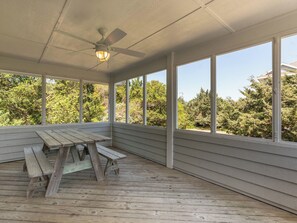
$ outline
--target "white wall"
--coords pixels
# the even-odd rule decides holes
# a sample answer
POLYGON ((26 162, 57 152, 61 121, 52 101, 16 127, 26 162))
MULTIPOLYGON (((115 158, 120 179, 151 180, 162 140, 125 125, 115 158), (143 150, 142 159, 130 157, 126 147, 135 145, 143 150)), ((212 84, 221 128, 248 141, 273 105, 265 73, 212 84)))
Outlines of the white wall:
MULTIPOLYGON (((208 134, 172 129, 174 133, 173 141, 174 143, 174 150, 173 167, 179 170, 204 179, 285 209, 297 213, 297 144, 279 143, 266 140, 262 140, 252 139, 245 137, 223 136, 215 134, 208 134)), ((188 48, 175 51, 175 66, 215 55, 269 41, 276 37, 297 33, 297 12, 291 13, 223 37, 188 48)), ((152 159, 147 151, 155 151, 154 144, 159 137, 151 134, 146 126, 137 127, 133 125, 125 124, 113 124, 113 138, 115 141, 114 145, 147 158, 152 159), (139 138, 136 148, 130 149, 133 146, 126 144, 135 138, 139 138), (153 143, 149 145, 141 139, 150 138, 153 143), (120 142, 118 138, 123 138, 120 142), (129 134, 134 136, 126 136, 129 134)), ((119 73, 112 75, 112 81, 119 81, 149 73, 154 66, 154 64, 145 64, 136 68, 131 68, 125 71, 123 76, 119 73)), ((163 58, 159 58, 162 62, 155 63, 160 65, 165 63, 163 58)), ((166 130, 163 137, 167 137, 166 130)), ((152 160, 159 160, 155 156, 152 160)), ((172 78, 175 72, 171 72, 172 78)), ((160 153, 160 159, 164 159, 160 153)), ((177 92, 174 88, 172 93, 177 92)), ((160 71, 162 66, 155 66, 160 68, 160 71)))
POLYGON ((112 144, 116 147, 138 155, 147 159, 152 160, 161 164, 165 165, 166 161, 166 129, 159 127, 153 127, 137 125, 132 125, 121 123, 114 123, 112 131, 112 144))
POLYGON ((174 137, 174 168, 190 174, 230 188, 289 210, 297 212, 297 153, 296 148, 263 141, 259 140, 259 142, 249 140, 231 139, 225 136, 214 136, 210 135, 193 133, 177 130, 174 137))

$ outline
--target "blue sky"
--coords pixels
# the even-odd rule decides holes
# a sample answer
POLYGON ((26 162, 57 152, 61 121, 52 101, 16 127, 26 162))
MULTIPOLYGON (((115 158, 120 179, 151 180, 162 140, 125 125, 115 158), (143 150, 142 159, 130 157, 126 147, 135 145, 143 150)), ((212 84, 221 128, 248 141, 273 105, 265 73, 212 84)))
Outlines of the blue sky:
POLYGON ((160 71, 153 73, 147 75, 147 81, 156 80, 160 81, 161 82, 166 84, 166 70, 161 70, 163 71, 160 71))
MULTIPOLYGON (((249 80, 252 76, 256 77, 269 71, 272 70, 272 43, 270 42, 237 51, 220 55, 217 56, 217 92, 219 96, 224 98, 229 97, 236 99, 242 96, 239 90, 249 85, 249 80)), ((210 89, 210 59, 206 59, 179 66, 178 67, 178 96, 183 96, 186 101, 188 101, 195 97, 196 93, 200 91, 200 88, 210 89)), ((287 63, 297 61, 297 36, 293 36, 282 39, 282 54, 281 61, 287 63)))
POLYGON ((297 61, 297 35, 292 35, 294 36, 288 36, 290 37, 283 38, 281 44, 282 44, 281 49, 282 49, 281 54, 281 61, 284 63, 289 63, 297 61))
POLYGON ((272 70, 272 42, 263 44, 230 53, 218 56, 217 59, 217 92, 219 96, 225 98, 230 97, 235 100, 242 96, 239 90, 249 85, 249 81, 251 77, 256 77, 266 73, 272 70))
POLYGON ((177 72, 178 76, 177 77, 178 87, 177 91, 178 97, 181 96, 187 101, 188 101, 196 96, 197 92, 199 92, 202 87, 205 90, 210 90, 210 58, 198 61, 184 65, 178 67, 177 72))
MULTIPOLYGON (((224 98, 229 97, 235 100, 242 96, 240 92, 244 87, 249 85, 249 81, 252 76, 256 77, 266 73, 272 69, 272 42, 262 44, 258 45, 232 52, 220 55, 217 56, 217 92, 219 96, 224 98)), ((177 91, 179 96, 183 96, 186 101, 188 101, 195 97, 201 88, 210 90, 210 58, 209 58, 182 65, 177 68, 178 87, 177 91)), ((297 60, 297 35, 287 37, 282 39, 282 52, 281 61, 285 63, 291 63, 297 60)), ((166 71, 163 70, 158 72, 152 73, 147 75, 147 81, 156 80, 166 84, 166 71)))

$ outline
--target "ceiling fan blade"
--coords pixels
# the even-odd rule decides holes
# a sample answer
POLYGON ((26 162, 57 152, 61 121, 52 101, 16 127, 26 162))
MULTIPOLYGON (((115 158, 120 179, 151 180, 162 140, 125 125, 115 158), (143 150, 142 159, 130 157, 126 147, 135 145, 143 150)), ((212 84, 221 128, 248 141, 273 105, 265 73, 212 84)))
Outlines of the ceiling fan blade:
POLYGON ((89 43, 96 46, 96 44, 92 42, 82 38, 66 32, 59 30, 55 30, 55 32, 68 36, 82 41, 85 42, 89 43))
POLYGON ((116 29, 109 34, 104 41, 105 44, 110 46, 111 45, 117 42, 123 38, 128 34, 126 33, 120 29, 118 28, 116 29))
MULTIPOLYGON (((90 48, 79 50, 74 50, 58 46, 53 45, 49 45, 49 47, 58 49, 63 50, 68 52, 66 53, 72 53, 79 52, 91 49, 96 49, 94 48, 90 48)), ((88 53, 83 53, 86 54, 88 53)), ((89 53, 88 55, 90 55, 89 53)))
POLYGON ((73 53, 80 52, 92 49, 96 49, 94 48, 84 48, 86 49, 74 50, 69 53, 73 53))
POLYGON ((112 51, 119 53, 120 53, 132 56, 141 58, 145 56, 145 54, 144 53, 131 50, 127 49, 120 48, 116 47, 112 47, 111 50, 112 51))

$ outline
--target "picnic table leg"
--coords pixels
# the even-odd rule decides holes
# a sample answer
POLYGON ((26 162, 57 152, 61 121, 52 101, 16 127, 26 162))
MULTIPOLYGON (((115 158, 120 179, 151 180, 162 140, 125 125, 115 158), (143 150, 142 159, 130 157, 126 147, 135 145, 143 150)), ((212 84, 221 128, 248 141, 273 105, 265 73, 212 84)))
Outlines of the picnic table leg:
POLYGON ((42 149, 42 150, 45 154, 47 156, 49 152, 50 149, 48 147, 44 142, 42 149))
POLYGON ((80 161, 78 149, 77 151, 76 146, 72 146, 70 149, 71 157, 72 155, 73 162, 79 162, 80 161))
POLYGON ((48 197, 57 193, 59 186, 63 173, 64 166, 66 162, 70 149, 70 147, 66 147, 64 148, 60 148, 55 161, 54 170, 51 176, 46 192, 45 196, 48 197))
POLYGON ((96 145, 95 143, 88 143, 87 146, 89 153, 91 161, 96 177, 97 181, 99 181, 103 179, 104 177, 101 164, 97 150, 96 145))

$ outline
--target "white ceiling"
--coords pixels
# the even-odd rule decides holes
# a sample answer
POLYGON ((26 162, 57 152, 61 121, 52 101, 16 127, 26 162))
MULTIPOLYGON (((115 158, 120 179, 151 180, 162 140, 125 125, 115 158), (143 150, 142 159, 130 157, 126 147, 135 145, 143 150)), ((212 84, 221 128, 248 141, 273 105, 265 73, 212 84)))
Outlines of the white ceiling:
POLYGON ((297 9, 297 0, 291 0, 167 0, 90 0, 86 1, 78 0, 52 0, 48 1, 32 0, 1 0, 0 15, 0 55, 21 58, 41 63, 58 64, 76 67, 86 70, 95 70, 109 73, 121 70, 141 61, 166 54, 171 50, 187 45, 196 44, 234 32, 297 9), (128 35, 113 46, 144 52, 146 56, 141 59, 121 54, 113 54, 109 63, 98 63, 93 50, 87 50, 79 52, 74 51, 92 47, 92 45, 54 31, 60 30, 94 42, 100 39, 97 29, 101 27, 106 27, 110 32, 117 28, 124 30, 128 35))

